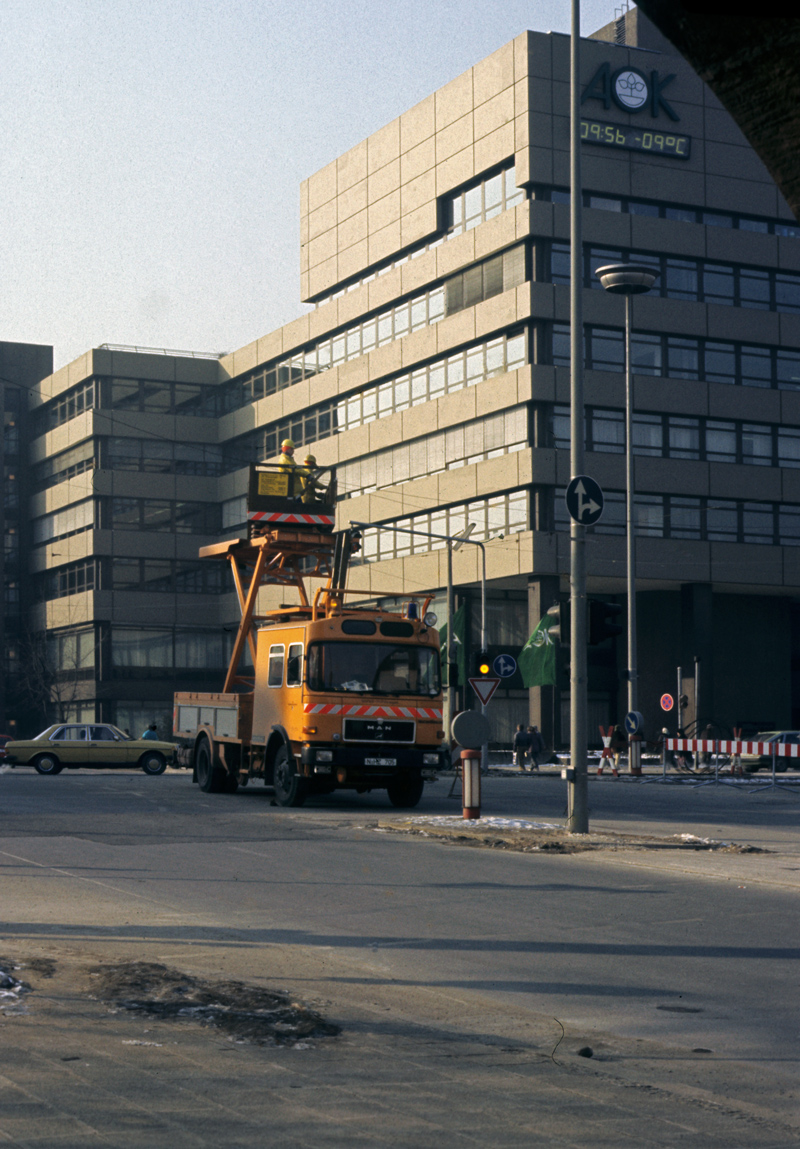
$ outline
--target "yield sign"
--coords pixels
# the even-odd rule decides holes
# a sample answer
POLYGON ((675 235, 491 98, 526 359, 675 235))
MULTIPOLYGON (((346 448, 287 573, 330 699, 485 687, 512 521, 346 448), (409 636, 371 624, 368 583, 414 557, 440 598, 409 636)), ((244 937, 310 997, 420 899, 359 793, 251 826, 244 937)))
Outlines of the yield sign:
POLYGON ((483 706, 488 704, 496 690, 501 680, 499 677, 486 677, 482 678, 469 678, 469 682, 483 706))

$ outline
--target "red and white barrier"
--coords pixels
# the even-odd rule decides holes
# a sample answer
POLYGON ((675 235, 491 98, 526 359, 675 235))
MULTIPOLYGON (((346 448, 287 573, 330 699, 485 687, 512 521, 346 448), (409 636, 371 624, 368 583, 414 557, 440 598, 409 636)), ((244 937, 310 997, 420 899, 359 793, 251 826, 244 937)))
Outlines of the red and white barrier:
POLYGON ((777 757, 800 758, 800 744, 789 744, 766 742, 734 740, 719 740, 680 738, 666 738, 665 743, 666 749, 671 751, 714 752, 730 755, 749 755, 772 756, 774 749, 777 757))

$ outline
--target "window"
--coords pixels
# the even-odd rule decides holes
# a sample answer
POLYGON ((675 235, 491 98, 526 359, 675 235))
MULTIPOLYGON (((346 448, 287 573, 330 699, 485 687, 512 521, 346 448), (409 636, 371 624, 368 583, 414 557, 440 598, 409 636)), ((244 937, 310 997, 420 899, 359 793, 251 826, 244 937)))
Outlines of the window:
POLYGON ((445 314, 450 315, 517 286, 525 281, 525 250, 523 246, 519 246, 465 270, 445 282, 445 314))
POLYGON ((90 499, 69 507, 61 511, 55 512, 33 521, 33 539, 34 545, 41 544, 91 529, 94 524, 94 501, 90 499))
POLYGON ((285 647, 282 643, 269 646, 268 675, 267 685, 270 687, 280 687, 283 682, 283 676, 285 647))
POLYGON ((303 643, 293 643, 289 645, 288 652, 286 682, 286 686, 300 686, 302 682, 303 656, 303 643))

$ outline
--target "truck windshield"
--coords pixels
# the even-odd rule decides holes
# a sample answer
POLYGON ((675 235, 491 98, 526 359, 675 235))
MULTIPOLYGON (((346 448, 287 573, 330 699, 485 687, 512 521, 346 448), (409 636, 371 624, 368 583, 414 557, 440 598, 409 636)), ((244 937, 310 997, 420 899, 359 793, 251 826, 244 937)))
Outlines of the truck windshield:
POLYGON ((323 642, 314 644, 309 648, 307 688, 314 691, 342 691, 383 695, 412 695, 429 697, 438 695, 441 689, 438 652, 428 647, 383 643, 323 642))

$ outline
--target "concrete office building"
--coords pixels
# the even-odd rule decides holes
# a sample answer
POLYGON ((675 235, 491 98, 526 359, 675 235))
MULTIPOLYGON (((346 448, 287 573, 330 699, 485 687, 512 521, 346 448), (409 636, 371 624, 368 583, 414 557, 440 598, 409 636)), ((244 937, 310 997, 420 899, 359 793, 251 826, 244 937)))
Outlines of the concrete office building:
MULTIPOLYGON (((173 685, 218 684, 227 632, 239 615, 225 576, 195 564, 197 545, 242 529, 247 461, 274 458, 285 435, 339 470, 339 527, 353 520, 386 524, 365 535, 363 560, 350 579, 365 595, 395 597, 445 585, 446 552, 391 529, 392 523, 449 535, 474 522, 472 538, 485 542, 490 650, 516 653, 553 600, 568 596, 569 542, 563 491, 569 476, 569 37, 526 32, 311 177, 301 186, 302 297, 314 310, 228 356, 195 359, 98 350, 46 380, 32 412, 32 567, 40 600, 36 619, 63 643, 62 664, 80 684, 79 714, 130 723, 167 710, 173 685)), ((657 701, 683 665, 689 698, 695 657, 700 658, 699 719, 760 726, 800 725, 800 608, 800 231, 759 159, 709 89, 639 13, 583 43, 584 314, 586 325, 587 470, 606 492, 606 511, 587 539, 588 593, 625 602, 623 302, 602 292, 593 271, 620 258, 652 264, 660 274, 654 291, 634 303, 635 422, 641 707, 654 731, 663 724, 657 701)), ((511 680, 490 705, 497 740, 508 741, 514 722, 532 719, 556 739, 564 695, 511 680)), ((590 727, 620 720, 625 710, 624 641, 590 651, 590 727)), ((459 600, 469 602, 468 640, 477 645, 479 551, 467 545, 453 556, 459 600)))

